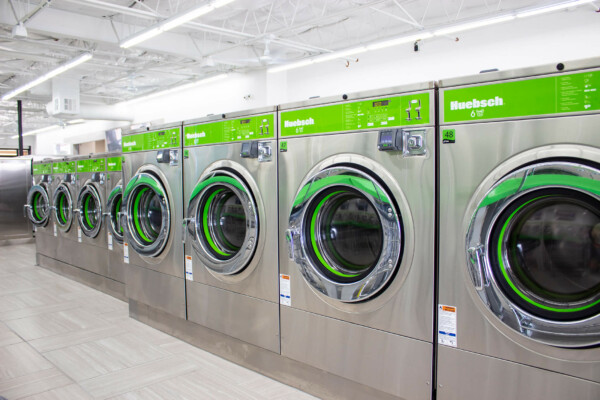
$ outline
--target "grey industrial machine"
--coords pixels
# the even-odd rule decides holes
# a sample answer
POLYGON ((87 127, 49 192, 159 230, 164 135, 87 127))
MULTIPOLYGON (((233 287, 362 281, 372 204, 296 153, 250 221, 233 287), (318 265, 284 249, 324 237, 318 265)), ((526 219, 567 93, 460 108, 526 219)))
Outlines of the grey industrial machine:
POLYGON ((36 241, 36 256, 39 263, 40 257, 56 258, 58 241, 54 233, 55 226, 51 212, 51 201, 53 194, 51 190, 52 179, 52 164, 51 160, 45 160, 43 161, 34 161, 32 165, 33 184, 27 195, 27 202, 25 205, 25 212, 28 218, 34 226, 36 241))
POLYGON ((31 173, 32 171, 32 161, 31 157, 14 157, 12 158, 0 158, 0 240, 23 239, 32 238, 32 226, 22 212, 29 190, 32 185, 31 173))
POLYGON ((456 399, 600 399, 600 204, 600 59, 515 71, 509 71, 443 81, 440 92, 441 116, 440 157, 439 300, 438 309, 438 375, 437 398, 441 400, 456 399))
POLYGON ((136 130, 124 133, 122 138, 123 148, 123 177, 122 224, 125 233, 124 250, 124 260, 127 266, 125 274, 126 293, 130 301, 130 309, 138 304, 160 310, 180 318, 186 318, 184 269, 183 264, 182 225, 183 220, 182 175, 180 155, 181 125, 171 125, 163 127, 157 127, 154 131, 136 130))
POLYGON ((187 311, 189 320, 211 329, 274 352, 279 353, 279 315, 277 225, 277 148, 276 109, 272 108, 209 117, 184 123, 184 186, 186 239, 185 243, 187 290, 187 311))
POLYGON ((435 138, 434 87, 431 82, 412 86, 303 102, 280 107, 279 178, 279 207, 281 355, 357 383, 372 390, 370 398, 394 396, 409 399, 429 399, 432 391, 434 253, 434 182, 435 138))
POLYGON ((58 159, 53 164, 53 193, 51 201, 52 205, 51 209, 55 227, 53 229, 57 235, 57 249, 56 260, 66 263, 73 264, 73 248, 77 239, 77 223, 74 210, 76 209, 76 200, 78 192, 76 173, 76 161, 67 159, 58 159))
POLYGON ((106 155, 107 182, 106 191, 106 201, 104 215, 106 227, 107 243, 108 254, 107 261, 107 277, 121 284, 121 297, 125 299, 125 268, 123 248, 124 231, 121 222, 121 213, 123 201, 122 158, 121 153, 112 153, 106 155))

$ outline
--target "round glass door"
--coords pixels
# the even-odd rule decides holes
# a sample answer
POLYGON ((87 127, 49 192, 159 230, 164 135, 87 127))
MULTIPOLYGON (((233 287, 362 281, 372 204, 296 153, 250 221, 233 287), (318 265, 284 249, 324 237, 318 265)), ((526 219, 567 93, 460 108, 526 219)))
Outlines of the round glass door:
POLYGON ((341 166, 336 166, 321 171, 304 182, 294 201, 287 234, 291 252, 303 275, 314 288, 327 296, 346 302, 353 302, 367 299, 379 293, 393 276, 401 258, 402 244, 402 225, 400 216, 387 188, 374 177, 356 168, 341 166))
POLYGON ((73 206, 71 194, 69 189, 65 183, 61 183, 54 192, 53 201, 53 209, 54 217, 58 227, 61 231, 68 232, 72 225, 73 213, 72 214, 73 206))
POLYGON ((80 191, 78 197, 78 222, 84 234, 88 237, 93 238, 97 236, 101 228, 102 220, 102 203, 101 198, 97 189, 92 183, 86 183, 80 191))
POLYGON ((118 243, 123 243, 123 227, 121 224, 121 217, 122 195, 122 186, 118 185, 110 193, 107 201, 108 217, 109 222, 108 226, 111 234, 118 243))
POLYGON ((150 172, 142 172, 134 176, 128 183, 124 192, 125 204, 127 215, 127 227, 128 243, 140 254, 151 257, 158 256, 166 246, 169 236, 171 219, 169 201, 164 187, 159 178, 150 172))
POLYGON ((579 322, 585 326, 591 319, 599 319, 600 307, 600 172, 585 165, 566 162, 536 164, 518 170, 499 181, 483 200, 473 218, 468 237, 471 266, 474 245, 479 248, 483 259, 481 267, 482 281, 479 291, 488 298, 499 298, 511 306, 495 309, 496 314, 519 332, 533 331, 529 336, 552 334, 556 344, 569 346, 580 335, 591 339, 594 331, 600 340, 600 328, 597 321, 594 330, 582 329, 580 333, 573 329, 573 324, 579 322), (505 318, 504 313, 516 311, 523 316, 515 319, 505 318))
POLYGON ((217 273, 227 275, 238 273, 248 265, 255 251, 258 237, 259 223, 255 200, 247 185, 241 177, 234 173, 227 170, 216 170, 201 180, 196 186, 192 193, 188 208, 188 215, 194 223, 187 226, 194 239, 193 247, 205 266, 217 273))
POLYGON ((29 191, 27 199, 26 212, 29 219, 35 226, 40 227, 46 226, 48 222, 50 214, 50 206, 47 188, 43 185, 34 185, 29 191))

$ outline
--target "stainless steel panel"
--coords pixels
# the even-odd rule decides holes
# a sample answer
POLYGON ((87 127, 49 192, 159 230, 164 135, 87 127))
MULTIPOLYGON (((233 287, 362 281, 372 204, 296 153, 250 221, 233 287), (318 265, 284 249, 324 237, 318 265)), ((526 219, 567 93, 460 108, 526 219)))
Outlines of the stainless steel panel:
MULTIPOLYGON (((35 236, 36 242, 36 252, 42 255, 53 258, 57 258, 58 238, 54 236, 52 232, 48 231, 44 232, 42 229, 38 229, 35 236)), ((54 224, 53 220, 50 224, 54 224)))
POLYGON ((224 114, 218 114, 190 120, 183 121, 183 126, 190 125, 194 125, 202 123, 223 121, 225 119, 230 119, 242 117, 250 117, 254 115, 262 114, 273 113, 277 111, 277 106, 269 106, 261 108, 231 112, 224 114))
POLYGON ((431 363, 433 351, 433 344, 370 328, 282 306, 281 311, 281 345, 282 355, 362 384, 405 399, 431 399, 431 363))
POLYGON ((433 320, 434 241, 434 128, 424 128, 428 152, 426 156, 404 158, 397 152, 382 152, 377 150, 377 131, 287 139, 288 151, 279 155, 279 214, 280 272, 291 276, 291 303, 294 308, 425 341, 432 342, 433 320), (361 165, 364 169, 374 171, 388 186, 398 205, 403 221, 404 246, 402 259, 397 273, 387 289, 371 300, 354 304, 344 303, 324 298, 311 289, 302 276, 297 265, 289 259, 285 232, 287 228, 292 204, 302 181, 317 164, 321 166, 349 162, 361 165))
POLYGON ((277 253, 278 255, 277 228, 277 162, 278 154, 276 150, 278 143, 274 140, 265 140, 271 144, 273 151, 273 161, 260 163, 258 159, 240 158, 241 143, 226 144, 189 148, 189 158, 184 160, 184 209, 187 210, 190 198, 199 178, 206 169, 212 166, 218 165, 222 167, 236 168, 248 182, 253 190, 258 209, 259 223, 259 234, 256 252, 252 260, 244 270, 236 274, 228 276, 221 276, 205 267, 193 248, 191 235, 187 234, 185 249, 185 255, 192 256, 193 274, 194 281, 278 303, 279 299, 277 253))
POLYGON ((545 370, 464 351, 442 346, 439 350, 437 400, 480 400, 533 399, 556 400, 572 399, 583 400, 595 400, 600 398, 600 384, 545 370))
POLYGON ((64 262, 38 254, 37 260, 39 266, 46 268, 52 271, 67 277, 122 300, 126 300, 125 293, 125 287, 123 283, 102 276, 82 269, 64 262))
POLYGON ((456 142, 452 144, 440 144, 440 200, 439 303, 457 307, 458 348, 465 350, 600 382, 600 348, 570 349, 555 347, 536 342, 508 328, 491 313, 476 294, 467 272, 466 237, 469 222, 479 201, 498 179, 514 169, 531 162, 549 158, 566 157, 595 162, 600 162, 600 151, 598 137, 599 115, 584 116, 444 126, 443 129, 456 129, 456 142))
POLYGON ((118 243, 113 240, 113 250, 108 250, 107 267, 107 276, 110 278, 120 282, 125 282, 125 270, 127 266, 124 262, 123 245, 118 243))
POLYGON ((254 345, 278 353, 280 349, 279 332, 279 304, 263 300, 226 290, 221 289, 195 282, 187 282, 188 320, 254 345))
POLYGON ((149 269, 130 264, 126 267, 125 274, 126 294, 128 298, 166 312, 179 318, 186 319, 185 288, 185 282, 183 278, 179 278, 149 269))
MULTIPOLYGON (((241 341, 221 333, 173 316, 130 299, 130 316, 150 325, 171 335, 179 338, 228 360, 295 387, 324 399, 357 399, 398 400, 398 397, 392 396, 374 388, 359 384, 355 382, 279 355, 273 352, 241 341)), ((395 376, 394 371, 388 372, 395 376)))
POLYGON ((27 202, 27 194, 31 185, 31 158, 15 158, 13 159, 0 159, 0 240, 27 238, 32 237, 32 226, 23 213, 23 207, 27 202))
POLYGON ((106 277, 108 276, 107 262, 108 256, 108 252, 106 248, 101 247, 87 243, 81 243, 73 242, 70 258, 71 264, 83 269, 100 275, 106 277))

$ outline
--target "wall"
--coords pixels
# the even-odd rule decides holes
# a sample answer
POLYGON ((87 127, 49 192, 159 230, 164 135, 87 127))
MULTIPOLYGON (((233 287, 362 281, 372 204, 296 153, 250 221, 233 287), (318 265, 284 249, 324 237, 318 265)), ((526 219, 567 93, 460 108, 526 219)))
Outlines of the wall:
MULTIPOLYGON (((600 37, 600 15, 586 6, 570 11, 565 11, 523 19, 477 29, 458 34, 460 40, 456 42, 454 36, 428 39, 421 44, 420 52, 414 53, 412 43, 359 55, 359 61, 346 66, 344 60, 336 60, 279 73, 267 73, 264 69, 243 74, 231 74, 227 79, 184 90, 158 98, 119 105, 117 109, 124 107, 130 111, 134 123, 148 122, 166 123, 203 117, 209 114, 219 114, 301 100, 314 96, 327 96, 431 80, 475 74, 484 69, 497 68, 503 70, 591 57, 600 57, 600 47, 597 42, 600 37)), ((56 146, 53 142, 62 140, 68 143, 78 143, 104 138, 104 130, 129 124, 124 122, 85 123, 76 133, 72 128, 38 135, 37 151, 49 151, 56 146)))

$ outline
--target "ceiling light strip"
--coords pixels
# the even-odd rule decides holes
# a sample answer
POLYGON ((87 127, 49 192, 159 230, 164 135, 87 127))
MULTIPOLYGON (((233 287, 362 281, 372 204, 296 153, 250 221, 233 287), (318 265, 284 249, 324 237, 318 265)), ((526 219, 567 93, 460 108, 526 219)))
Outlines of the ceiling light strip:
POLYGON ((125 48, 129 48, 158 35, 197 18, 235 1, 236 0, 215 0, 208 3, 191 9, 183 13, 178 14, 164 20, 155 25, 145 29, 125 39, 120 43, 120 47, 125 48))
POLYGON ((2 100, 5 101, 10 99, 21 93, 26 91, 56 76, 81 64, 89 60, 93 57, 91 53, 83 53, 77 57, 65 63, 41 76, 9 92, 2 96, 2 100))
MULTIPOLYGON (((51 125, 46 127, 37 129, 24 133, 23 136, 28 136, 44 132, 48 131, 53 130, 60 127, 57 125, 51 125)), ((15 136, 11 136, 11 139, 16 139, 20 136, 17 135, 13 135, 15 136)))

